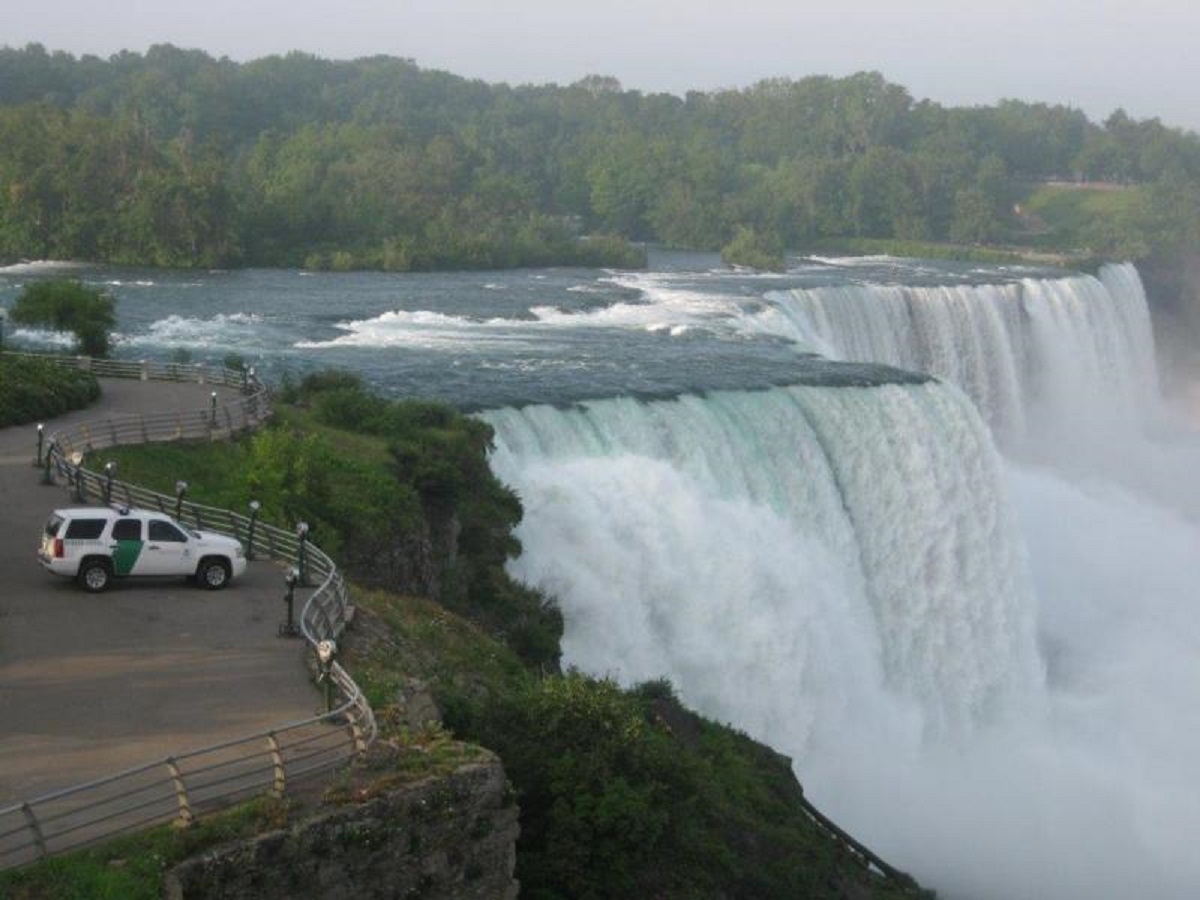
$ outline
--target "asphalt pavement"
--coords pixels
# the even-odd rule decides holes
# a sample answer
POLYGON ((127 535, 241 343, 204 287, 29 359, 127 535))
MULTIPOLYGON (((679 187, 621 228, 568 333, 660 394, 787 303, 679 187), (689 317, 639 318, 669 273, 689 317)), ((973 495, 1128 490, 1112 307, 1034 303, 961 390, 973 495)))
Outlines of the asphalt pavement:
MULTIPOLYGON (((277 627, 285 612, 282 570, 270 562, 252 562, 244 576, 222 591, 206 591, 182 579, 120 582, 102 595, 87 594, 72 581, 47 574, 35 556, 42 529, 52 509, 73 504, 66 486, 45 486, 33 461, 37 450, 34 424, 0 429, 0 806, 187 750, 307 717, 320 710, 320 697, 307 678, 300 641, 277 638, 277 627)), ((212 386, 102 379, 103 397, 92 406, 46 423, 47 430, 112 414, 201 409, 209 403, 212 386)))

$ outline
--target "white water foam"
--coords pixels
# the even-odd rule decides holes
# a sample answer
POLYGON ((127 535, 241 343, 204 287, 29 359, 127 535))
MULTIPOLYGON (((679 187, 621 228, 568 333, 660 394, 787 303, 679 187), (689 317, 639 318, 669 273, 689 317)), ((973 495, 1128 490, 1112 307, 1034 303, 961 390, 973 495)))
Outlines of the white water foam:
POLYGON ((35 274, 83 268, 86 264, 77 262, 50 260, 31 260, 5 266, 0 266, 0 274, 35 274))
POLYGON ((239 346, 256 341, 255 328, 263 323, 263 317, 254 313, 239 312, 203 318, 174 315, 152 322, 144 333, 123 333, 115 336, 114 343, 122 347, 205 348, 239 346))
POLYGON ((71 332, 55 331, 33 328, 19 327, 5 333, 14 345, 31 345, 35 347, 63 349, 72 349, 76 343, 76 338, 71 332))

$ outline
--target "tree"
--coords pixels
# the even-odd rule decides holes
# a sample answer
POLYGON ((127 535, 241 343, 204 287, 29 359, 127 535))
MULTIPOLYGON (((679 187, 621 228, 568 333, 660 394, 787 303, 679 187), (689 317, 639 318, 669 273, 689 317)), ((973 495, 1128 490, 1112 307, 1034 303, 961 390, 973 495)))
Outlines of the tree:
POLYGON ((79 351, 89 356, 102 357, 107 355, 110 342, 110 330, 115 324, 114 298, 106 292, 87 287, 77 281, 58 279, 29 284, 18 297, 11 311, 13 322, 46 327, 54 330, 72 332, 76 338, 79 351))
POLYGON ((784 271, 785 265, 782 243, 772 235, 759 234, 754 229, 741 225, 737 225, 733 239, 721 250, 721 258, 726 264, 746 266, 763 271, 784 271))

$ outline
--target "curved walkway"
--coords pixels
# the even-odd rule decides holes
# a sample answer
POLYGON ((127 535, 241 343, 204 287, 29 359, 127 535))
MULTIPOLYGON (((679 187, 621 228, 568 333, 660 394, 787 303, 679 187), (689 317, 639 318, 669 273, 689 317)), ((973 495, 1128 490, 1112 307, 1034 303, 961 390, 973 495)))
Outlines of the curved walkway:
MULTIPOLYGON (((207 592, 180 580, 123 583, 101 595, 85 594, 70 581, 45 574, 35 555, 43 524, 52 508, 72 504, 66 488, 43 486, 32 462, 37 447, 33 424, 0 429, 0 805, 198 746, 312 715, 321 707, 303 664, 303 642, 277 639, 275 630, 284 613, 281 571, 269 561, 252 563, 244 577, 222 592, 207 592)), ((53 420, 54 427, 116 414, 201 409, 209 403, 212 386, 102 379, 103 397, 91 407, 53 420)))

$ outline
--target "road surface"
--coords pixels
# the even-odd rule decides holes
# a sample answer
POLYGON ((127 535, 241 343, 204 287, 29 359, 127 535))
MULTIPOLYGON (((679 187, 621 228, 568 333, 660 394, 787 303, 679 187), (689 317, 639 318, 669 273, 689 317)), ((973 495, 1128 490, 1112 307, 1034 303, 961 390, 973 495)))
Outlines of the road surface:
MULTIPOLYGON (((223 591, 208 592, 179 579, 119 583, 103 595, 86 594, 71 581, 46 574, 35 556, 42 528, 52 508, 73 505, 66 487, 41 485, 40 471, 32 465, 37 446, 35 425, 0 429, 0 806, 187 750, 309 716, 320 710, 320 697, 310 684, 302 659, 302 641, 277 639, 276 630, 284 612, 282 571, 270 562, 252 562, 245 576, 223 591)), ((102 379, 103 396, 95 405, 48 422, 46 429, 116 414, 208 408, 212 386, 102 379)))

